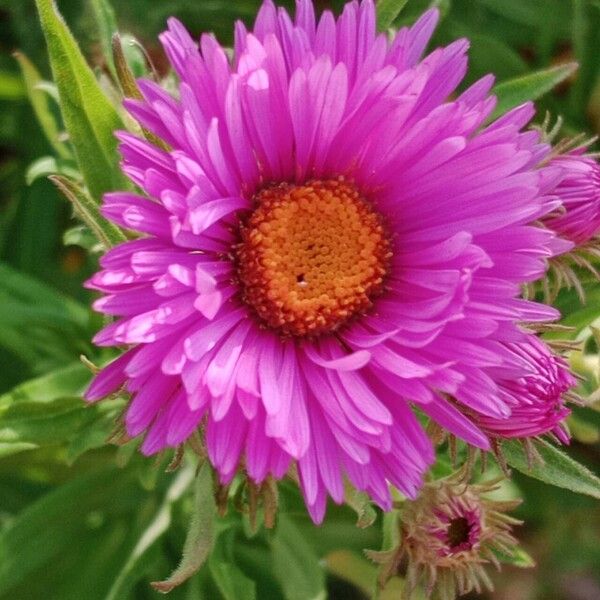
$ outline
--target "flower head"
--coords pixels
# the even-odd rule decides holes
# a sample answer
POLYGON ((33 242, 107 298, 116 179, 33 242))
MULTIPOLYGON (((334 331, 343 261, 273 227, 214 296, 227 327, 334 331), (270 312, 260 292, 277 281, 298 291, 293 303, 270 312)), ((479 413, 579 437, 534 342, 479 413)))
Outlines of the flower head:
POLYGON ((532 335, 525 343, 507 344, 507 348, 518 357, 522 357, 531 368, 530 372, 524 375, 499 382, 503 396, 511 409, 511 418, 504 420, 481 415, 474 417, 480 428, 493 438, 530 438, 552 433, 563 443, 569 443, 569 437, 564 421, 571 411, 565 406, 565 395, 576 385, 576 381, 564 360, 550 351, 537 337, 532 335))
POLYGON ((560 209, 544 218, 544 223, 559 235, 579 246, 586 244, 600 231, 600 166, 596 160, 578 150, 557 157, 552 160, 551 165, 564 169, 564 178, 554 191, 562 203, 560 209))
MULTIPOLYGON (((563 175, 554 192, 560 202, 559 206, 541 219, 543 225, 558 235, 554 242, 553 256, 550 262, 550 268, 542 282, 541 288, 547 301, 553 301, 563 287, 575 289, 581 301, 585 303, 585 292, 580 277, 581 270, 589 271, 596 279, 600 276, 593 262, 600 256, 600 251, 597 246, 597 235, 600 230, 600 166, 593 157, 584 153, 588 144, 581 141, 582 135, 571 140, 565 139, 558 143, 553 150, 554 157, 550 161, 550 166, 562 169, 563 175)), ((562 121, 550 132, 543 134, 550 140, 555 136, 562 121)), ((530 292, 535 292, 536 285, 529 284, 530 292)))
POLYGON ((505 514, 519 505, 520 500, 497 502, 485 495, 498 489, 498 481, 477 485, 470 485, 461 480, 463 474, 459 474, 425 485, 416 501, 407 503, 401 513, 399 546, 391 551, 379 552, 367 552, 372 559, 382 564, 379 583, 383 586, 406 560, 406 594, 409 598, 419 585, 423 584, 428 597, 435 591, 441 600, 450 600, 474 590, 480 592, 483 587, 492 589, 492 584, 484 567, 490 563, 499 568, 498 554, 511 557, 518 543, 512 534, 512 526, 521 522, 505 514))
POLYGON ((392 39, 376 33, 374 1, 349 2, 338 20, 327 10, 317 21, 311 0, 298 0, 295 18, 265 0, 251 33, 238 22, 232 61, 211 35, 203 35, 198 45, 173 18, 161 39, 180 81, 176 99, 152 81, 138 82, 144 100, 126 100, 126 108, 148 131, 165 142, 167 150, 126 132, 119 134, 124 171, 146 196, 121 191, 106 195, 102 212, 111 220, 142 235, 107 252, 89 286, 106 294, 94 304, 97 310, 119 318, 95 336, 98 346, 131 346, 95 379, 86 395, 92 402, 122 386, 133 397, 124 421, 130 436, 146 435, 141 449, 147 455, 182 443, 202 425, 209 457, 224 485, 232 479, 242 460, 248 477, 258 485, 270 475, 278 480, 296 461, 306 503, 315 522, 322 520, 328 494, 338 503, 344 498, 344 476, 386 510, 391 507, 390 483, 414 498, 435 453, 412 408, 416 407, 456 435, 483 449, 490 441, 472 419, 446 400, 447 394, 476 415, 509 420, 512 408, 502 387, 507 378, 532 371, 504 343, 526 339, 519 322, 555 319, 556 310, 520 298, 521 284, 540 278, 553 251, 554 233, 531 224, 558 206, 550 194, 563 171, 539 165, 550 149, 531 131, 521 132, 534 113, 529 103, 485 126, 495 104, 489 75, 449 101, 466 72, 468 41, 460 40, 421 59, 439 14, 434 9, 392 39))

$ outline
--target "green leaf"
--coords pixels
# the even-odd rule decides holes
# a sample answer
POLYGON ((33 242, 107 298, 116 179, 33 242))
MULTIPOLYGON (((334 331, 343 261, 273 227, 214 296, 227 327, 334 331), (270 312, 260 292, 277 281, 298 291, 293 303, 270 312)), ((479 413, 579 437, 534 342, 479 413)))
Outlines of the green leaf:
POLYGON ((96 22, 100 36, 100 42, 104 57, 112 73, 114 73, 114 64, 112 60, 111 43, 112 37, 118 30, 114 11, 108 0, 89 0, 91 5, 92 13, 96 22))
POLYGON ((36 373, 42 373, 65 365, 77 359, 80 354, 90 352, 89 340, 93 330, 90 311, 84 306, 65 295, 59 293, 49 286, 12 269, 7 265, 0 263, 0 344, 20 358, 36 373))
POLYGON ((283 513, 278 516, 277 528, 272 538, 273 569, 278 580, 283 589, 286 600, 324 600, 326 596, 324 573, 317 556, 294 523, 283 513))
MULTIPOLYGON (((122 43, 119 34, 115 34, 112 39, 112 49, 113 57, 117 78, 124 96, 127 98, 131 98, 139 100, 143 98, 136 82, 135 77, 130 67, 126 56, 124 52, 122 43)), ((164 150, 169 150, 166 143, 146 129, 142 127, 142 131, 147 140, 164 150)))
POLYGON ((206 461, 202 466, 195 482, 195 494, 194 505, 190 525, 184 546, 182 559, 178 567, 167 580, 152 583, 153 587, 160 592, 167 593, 183 583, 198 571, 207 559, 213 547, 215 539, 215 534, 216 504, 215 506, 211 466, 206 461))
POLYGON ((151 76, 151 65, 147 64, 149 60, 141 43, 133 36, 129 34, 125 34, 121 36, 121 47, 128 66, 135 78, 151 76))
POLYGON ((0 397, 0 456, 11 454, 47 445, 67 445, 66 458, 67 463, 71 464, 86 451, 105 445, 110 432, 114 429, 115 417, 124 406, 124 399, 119 398, 88 406, 80 397, 91 376, 90 371, 79 362, 68 367, 37 378, 20 385, 0 397))
POLYGON ((102 250, 102 246, 88 227, 84 225, 77 225, 65 231, 63 235, 63 244, 66 246, 78 246, 90 253, 95 253, 102 250))
POLYGON ((80 456, 91 450, 101 448, 107 445, 108 438, 115 429, 115 424, 126 403, 125 398, 118 398, 113 400, 105 400, 97 405, 89 406, 85 405, 81 402, 86 418, 78 428, 78 430, 72 432, 64 442, 68 444, 66 448, 65 460, 68 466, 72 466, 80 456))
POLYGON ((66 177, 58 175, 52 175, 49 178, 73 205, 76 213, 95 235, 98 240, 106 249, 123 242, 127 240, 126 236, 122 233, 120 229, 111 223, 100 213, 99 206, 92 198, 73 181, 66 177))
POLYGON ((105 600, 120 600, 126 597, 131 588, 152 563, 151 557, 152 551, 156 543, 168 529, 171 524, 173 504, 180 499, 191 483, 193 476, 193 472, 189 467, 180 471, 168 490, 162 503, 151 520, 137 533, 139 539, 116 577, 110 590, 106 596, 105 600))
POLYGON ((22 402, 6 409, 0 417, 0 443, 17 443, 28 442, 40 445, 61 442, 66 439, 81 426, 86 418, 84 407, 80 398, 60 398, 48 404, 42 404, 35 402, 22 402))
MULTIPOLYGON (((75 479, 47 494, 23 510, 0 535, 0 597, 43 597, 34 594, 30 596, 7 593, 15 586, 46 565, 41 577, 52 577, 57 565, 66 560, 76 560, 83 550, 84 542, 83 538, 95 533, 89 542, 96 543, 97 558, 101 559, 101 551, 97 546, 101 532, 93 531, 95 520, 101 524, 113 515, 126 514, 130 520, 133 512, 138 509, 143 496, 130 473, 122 473, 110 470, 96 471, 75 479)), ((86 592, 86 585, 91 585, 81 573, 82 564, 79 569, 83 579, 78 583, 81 590, 79 596, 67 596, 90 599, 99 597, 98 590, 91 589, 86 592)), ((59 598, 66 597, 53 589, 53 597, 59 598)), ((60 578, 66 577, 64 571, 58 570, 60 578)), ((88 575, 101 576, 102 572, 88 575)), ((114 544, 111 555, 115 554, 114 544)))
MULTIPOLYGON (((378 569, 373 563, 362 556, 353 552, 346 550, 338 550, 329 554, 326 559, 327 568, 328 572, 333 574, 338 577, 349 582, 364 592, 365 596, 373 599, 377 596, 372 593, 374 585, 377 580, 378 569)), ((401 589, 399 589, 399 580, 396 578, 389 581, 386 587, 386 597, 393 598, 402 598, 401 589)))
MULTIPOLYGON (((116 581, 122 581, 120 600, 130 599, 140 594, 156 597, 147 590, 147 581, 140 585, 135 595, 132 588, 156 570, 170 563, 170 557, 165 556, 166 543, 162 534, 153 541, 155 520, 165 502, 173 507, 188 486, 181 478, 193 479, 193 470, 183 469, 176 475, 162 475, 153 493, 143 489, 138 482, 138 470, 142 464, 141 459, 126 469, 93 467, 101 459, 97 455, 94 462, 86 461, 87 474, 81 476, 71 471, 58 478, 68 474, 71 480, 50 491, 45 483, 37 484, 37 495, 24 510, 13 504, 9 523, 5 523, 0 538, 0 597, 16 599, 44 598, 66 600, 106 600, 116 581), (150 545, 133 564, 128 561, 141 549, 140 542, 147 534, 150 545), (125 565, 129 566, 126 577, 119 578, 125 565), (184 488, 174 494, 174 487, 184 488)), ((31 484, 24 478, 28 472, 23 469, 23 477, 6 479, 26 490, 31 484)), ((42 479, 37 467, 31 478, 35 481, 42 479)), ((174 598, 183 598, 179 593, 174 598)))
POLYGON ((0 100, 7 101, 20 100, 25 97, 26 91, 21 80, 18 75, 0 69, 0 100))
MULTIPOLYGON (((49 311, 58 321, 69 321, 82 327, 87 327, 89 320, 89 312, 87 308, 75 300, 55 290, 49 286, 13 269, 6 264, 0 263, 0 293, 9 296, 11 300, 25 306, 29 304, 37 305, 40 311, 49 311), (39 302, 43 298, 43 305, 39 302)), ((4 311, 0 311, 1 316, 4 311)))
POLYGON ((508 555, 502 552, 496 552, 497 557, 499 558, 501 562, 520 568, 532 568, 536 566, 535 559, 521 547, 516 547, 511 555, 508 555))
POLYGON ((90 68, 87 64, 67 26, 58 12, 52 0, 35 0, 38 10, 47 45, 54 78, 58 88, 63 119, 73 145, 82 174, 93 199, 98 202, 105 191, 128 187, 127 181, 119 169, 119 161, 117 151, 117 141, 114 135, 114 131, 124 126, 115 108, 103 93, 90 68))
POLYGON ((220 536, 208 561, 210 572, 220 592, 223 596, 225 600, 256 600, 256 585, 254 581, 245 575, 243 571, 233 562, 233 547, 236 543, 235 532, 230 530, 220 536))
POLYGON ((572 75, 579 66, 575 63, 569 63, 531 73, 499 84, 492 91, 498 98, 497 106, 491 118, 497 118, 509 110, 529 101, 536 100, 551 90, 557 85, 572 75))
POLYGON ((398 17, 409 0, 378 0, 376 7, 377 13, 377 23, 379 31, 386 31, 398 17))
POLYGON ((35 67, 24 54, 17 52, 14 55, 20 66, 23 79, 25 83, 27 94, 37 119, 45 135, 52 147, 61 158, 66 159, 72 158, 72 155, 67 145, 60 139, 62 127, 57 120, 49 101, 48 92, 43 87, 45 83, 35 67))
POLYGON ((472 32, 463 26, 456 28, 456 37, 468 37, 471 45, 469 53, 469 77, 478 78, 492 71, 498 79, 503 80, 520 76, 528 70, 526 63, 516 51, 503 41, 494 36, 472 32))
POLYGON ((538 22, 539 14, 535 6, 535 2, 529 2, 525 0, 503 0, 499 2, 496 0, 479 0, 479 3, 485 6, 490 10, 508 19, 513 22, 531 26, 535 26, 538 22))
POLYGON ((67 367, 28 381, 14 388, 10 391, 0 396, 0 416, 5 409, 19 403, 36 402, 40 404, 48 404, 59 398, 74 397, 81 393, 91 377, 89 370, 82 363, 78 362, 67 367))
POLYGON ((211 560, 209 562, 211 573, 220 592, 226 600, 254 600, 256 597, 256 586, 253 580, 245 576, 243 572, 234 563, 211 560))
MULTIPOLYGON (((60 103, 59 93, 55 83, 48 81, 43 80, 36 84, 35 89, 44 92, 49 98, 53 100, 59 109, 60 103)), ((65 133, 60 135, 67 135, 65 133)))
POLYGON ((600 499, 600 479, 585 467, 571 458, 561 450, 545 441, 540 441, 536 444, 536 448, 543 460, 543 464, 536 463, 530 468, 523 448, 516 440, 503 443, 502 450, 508 464, 522 473, 551 485, 570 490, 576 493, 587 495, 600 499))
POLYGON ((600 286, 594 285, 586 289, 585 304, 582 305, 578 298, 576 290, 572 289, 565 289, 561 291, 557 299, 553 304, 560 311, 563 316, 561 324, 574 329, 572 331, 553 333, 547 334, 547 338, 553 339, 558 338, 575 338, 581 332, 600 318, 600 286))
POLYGON ((428 8, 438 8, 440 15, 440 20, 443 20, 450 11, 452 6, 452 0, 432 0, 428 8))
POLYGON ((377 514, 368 495, 352 488, 348 486, 345 496, 345 503, 355 511, 357 515, 357 521, 356 526, 360 528, 365 528, 371 526, 376 520, 377 514))
POLYGON ((123 48, 120 36, 117 32, 112 38, 112 53, 118 80, 125 97, 139 100, 143 98, 127 60, 123 48))
POLYGON ((0 442, 0 459, 21 452, 37 448, 38 446, 37 444, 29 442, 0 442))
POLYGON ((27 185, 32 185, 38 179, 46 177, 55 174, 61 174, 74 179, 79 178, 79 173, 76 169, 72 161, 68 160, 58 159, 53 156, 44 156, 31 163, 26 172, 25 177, 27 185))
POLYGON ((572 414, 568 420, 568 424, 572 437, 579 442, 585 444, 597 444, 600 440, 600 429, 594 424, 589 422, 578 416, 572 414))

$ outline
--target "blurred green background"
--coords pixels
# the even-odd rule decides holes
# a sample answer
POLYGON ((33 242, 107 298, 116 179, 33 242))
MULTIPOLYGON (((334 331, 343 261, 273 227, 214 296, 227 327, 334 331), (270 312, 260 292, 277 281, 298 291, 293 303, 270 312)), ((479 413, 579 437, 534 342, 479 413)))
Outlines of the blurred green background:
MULTIPOLYGON (((104 359, 88 343, 100 320, 87 309, 91 298, 80 284, 94 271, 97 257, 89 252, 84 233, 75 230, 70 206, 43 175, 43 168, 30 166, 53 153, 32 112, 13 52, 19 49, 34 63, 47 80, 51 76, 33 0, 0 0, 0 416, 8 403, 6 395, 17 384, 61 369, 59 377, 38 380, 36 404, 30 388, 23 392, 24 407, 0 423, 0 531, 11 531, 12 540, 0 542, 0 597, 15 599, 111 598, 157 598, 147 585, 148 577, 163 578, 176 563, 183 540, 186 506, 170 505, 173 527, 153 545, 142 564, 122 575, 122 565, 135 554, 136 542, 165 504, 165 491, 176 476, 157 476, 154 463, 133 458, 128 469, 107 468, 116 459, 125 463, 124 452, 102 446, 117 407, 84 409, 77 397, 88 375, 76 362, 82 352, 98 361, 104 359), (119 575, 129 580, 122 588, 113 586, 119 575)), ((535 70, 576 60, 580 71, 540 101, 540 116, 547 110, 565 118, 564 133, 600 134, 600 0, 439 0, 443 19, 434 41, 441 44, 465 35, 473 42, 468 83, 491 71, 501 82, 535 70)), ((527 521, 517 534, 539 565, 534 569, 507 568, 495 579, 498 591, 487 596, 496 600, 600 600, 600 513, 597 502, 521 477, 515 478, 526 501, 517 515, 527 521)), ((256 0, 122 0, 113 2, 119 29, 140 39, 160 72, 167 68, 156 38, 169 15, 177 15, 193 33, 213 30, 224 44, 230 44, 233 20, 240 18, 250 23, 260 3, 256 0)), ((313 531, 300 516, 305 545, 318 558, 329 557, 328 589, 332 598, 366 598, 366 592, 346 582, 344 573, 364 548, 380 545, 378 525, 365 531, 354 529, 348 510, 338 509, 322 530, 313 531), (355 552, 354 557, 329 553, 343 547, 355 552)), ((59 0, 58 6, 91 63, 99 70, 105 68, 97 24, 87 0, 59 0)), ((247 574, 258 568, 266 549, 264 541, 255 538, 254 545, 242 546, 222 563, 247 574)), ((215 567, 208 576, 205 571, 177 595, 182 598, 225 597, 215 567)), ((600 448, 594 426, 585 424, 572 453, 588 464, 599 464, 600 448)), ((259 598, 279 598, 280 584, 265 576, 257 589, 259 598)), ((412 22, 431 1, 410 0, 399 22, 412 22)), ((320 8, 341 6, 341 2, 319 1, 320 8)), ((231 543, 240 535, 233 527, 231 543)))

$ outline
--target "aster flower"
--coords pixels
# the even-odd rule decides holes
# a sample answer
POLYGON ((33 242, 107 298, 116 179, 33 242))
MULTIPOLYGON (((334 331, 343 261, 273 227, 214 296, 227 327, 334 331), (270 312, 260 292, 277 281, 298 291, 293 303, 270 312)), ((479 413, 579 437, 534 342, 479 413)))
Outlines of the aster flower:
POLYGON ((560 209, 544 218, 545 224, 563 238, 572 242, 577 246, 585 245, 593 239, 600 230, 600 166, 595 159, 580 150, 554 157, 552 164, 563 169, 565 174, 555 191, 562 203, 560 209))
POLYGON ((569 435, 564 421, 571 412, 565 405, 571 389, 577 384, 565 360, 553 353, 538 337, 533 335, 524 343, 509 343, 506 348, 533 368, 531 372, 519 377, 506 379, 498 381, 502 396, 511 409, 511 419, 502 419, 481 415, 472 416, 482 430, 489 436, 498 440, 514 438, 533 438, 552 433, 555 438, 565 444, 569 442, 569 435))
POLYGON ((419 585, 423 585, 428 598, 435 591, 440 600, 453 600, 458 596, 474 591, 481 592, 483 588, 494 589, 485 569, 486 565, 492 564, 499 569, 498 555, 512 557, 518 543, 512 534, 512 526, 522 523, 504 513, 514 509, 520 504, 520 500, 496 502, 485 495, 499 489, 499 480, 476 485, 463 482, 464 473, 460 472, 448 478, 429 483, 423 488, 418 499, 405 505, 401 512, 400 533, 400 542, 397 548, 382 552, 367 551, 367 556, 382 565, 379 581, 382 588, 402 565, 406 564, 405 598, 410 599, 419 585))
POLYGON ((314 521, 322 521, 328 494, 338 503, 344 499, 344 476, 385 510, 391 507, 390 483, 413 499, 434 456, 432 445, 412 411, 416 407, 453 434, 480 448, 489 449, 489 438, 460 408, 482 417, 509 420, 512 408, 504 382, 535 370, 505 345, 526 340, 519 322, 541 322, 558 317, 555 309, 520 298, 521 286, 542 276, 556 240, 553 232, 531 224, 558 207, 551 194, 563 170, 539 164, 550 151, 535 132, 521 131, 534 114, 528 103, 485 126, 494 106, 489 75, 449 101, 466 72, 468 41, 460 40, 421 59, 439 14, 432 9, 412 27, 400 30, 392 41, 376 32, 373 0, 348 3, 338 20, 327 10, 317 22, 311 0, 298 0, 295 19, 266 0, 251 32, 238 22, 232 61, 211 35, 202 35, 199 46, 174 18, 161 39, 180 81, 177 99, 153 82, 139 81, 142 100, 126 100, 126 108, 141 125, 168 145, 168 151, 125 131, 119 134, 124 171, 146 196, 121 191, 105 196, 103 212, 112 222, 143 235, 109 251, 88 286, 106 294, 94 304, 98 311, 119 317, 94 338, 99 346, 130 346, 95 378, 86 395, 91 402, 121 388, 133 396, 124 420, 129 436, 145 435, 141 450, 148 455, 180 444, 202 427, 209 459, 226 485, 243 463, 248 478, 258 485, 269 476, 280 479, 295 461, 306 503, 314 521))
MULTIPOLYGON (((597 280, 600 276, 593 263, 600 257, 597 234, 600 230, 600 166, 594 157, 586 152, 593 140, 585 140, 582 134, 572 139, 566 138, 558 142, 554 148, 551 156, 546 160, 552 167, 563 169, 563 176, 553 193, 561 202, 560 206, 541 220, 544 226, 553 231, 559 236, 557 244, 563 243, 563 249, 556 246, 548 274, 542 282, 545 297, 548 302, 554 300, 562 287, 575 288, 582 302, 586 299, 580 277, 582 270, 592 274, 597 280)), ((547 117, 541 130, 544 137, 549 143, 559 133, 563 121, 559 118, 556 125, 548 132, 549 117, 547 117)), ((535 286, 530 286, 530 292, 535 292, 535 286)))

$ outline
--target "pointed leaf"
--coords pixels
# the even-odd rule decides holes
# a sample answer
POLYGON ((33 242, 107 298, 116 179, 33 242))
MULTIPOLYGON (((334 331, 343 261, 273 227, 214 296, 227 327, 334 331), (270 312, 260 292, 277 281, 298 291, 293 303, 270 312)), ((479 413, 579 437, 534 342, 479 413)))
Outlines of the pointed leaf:
POLYGON ((562 290, 555 302, 553 304, 559 310, 563 316, 561 324, 572 328, 572 331, 552 333, 546 335, 548 339, 565 338, 575 339, 584 329, 596 322, 600 317, 600 287, 596 285, 593 285, 586 289, 585 302, 583 305, 578 299, 577 293, 575 289, 562 290))
POLYGON ((69 321, 82 327, 87 327, 89 319, 89 310, 77 301, 57 291, 46 284, 13 269, 6 264, 0 263, 0 294, 5 294, 20 305, 37 304, 41 313, 40 298, 44 299, 44 310, 58 321, 69 321))
POLYGON ((131 34, 123 34, 121 37, 122 50, 129 68, 135 78, 146 77, 153 77, 155 80, 158 76, 150 59, 141 43, 131 34))
POLYGON ((378 0, 376 7, 377 13, 377 23, 379 31, 386 31, 392 24, 399 15, 409 0, 378 0))
POLYGON ((214 561, 210 560, 210 565, 211 573, 220 592, 223 596, 225 600, 256 600, 256 585, 253 580, 245 576, 243 572, 234 563, 214 561))
POLYGON ((398 511, 391 511, 383 514, 383 533, 382 550, 386 551, 397 547, 400 542, 400 515, 398 511))
POLYGON ((25 88, 19 76, 7 71, 0 70, 0 100, 5 101, 21 100, 25 96, 26 92, 25 88))
POLYGON ((114 73, 114 64, 112 59, 111 44, 112 36, 117 32, 117 25, 114 11, 108 0, 89 0, 91 5, 92 12, 99 32, 100 39, 99 39, 102 49, 104 57, 110 70, 114 73))
POLYGON ((78 246, 90 253, 94 253, 101 252, 103 248, 102 244, 99 244, 95 236, 86 225, 81 224, 72 227, 66 230, 63 235, 63 244, 66 246, 78 246))
POLYGON ((587 421, 583 418, 572 414, 568 420, 569 429, 573 438, 579 442, 585 444, 597 444, 600 440, 600 430, 597 425, 587 421))
POLYGON ((578 68, 577 63, 569 63, 531 73, 499 84, 492 91, 498 97, 498 102, 491 119, 497 118, 509 110, 529 101, 536 100, 551 90, 557 85, 572 75, 578 68))
POLYGON ((195 483, 195 495, 193 512, 190 525, 183 549, 183 557, 180 564, 167 580, 159 582, 153 582, 152 585, 158 592, 167 593, 183 583, 198 571, 207 559, 213 547, 215 539, 215 530, 216 508, 213 489, 212 472, 209 465, 206 461, 201 468, 195 483))
POLYGON ((54 174, 60 174, 71 178, 76 179, 80 176, 79 172, 75 169, 74 163, 70 160, 66 160, 50 156, 44 156, 31 163, 26 172, 25 177, 27 185, 31 185, 38 179, 47 177, 54 174))
POLYGON ((554 486, 570 490, 576 493, 587 495, 600 499, 600 479, 585 467, 571 458, 561 450, 545 441, 541 441, 535 445, 543 460, 543 464, 535 463, 530 470, 523 447, 516 441, 510 441, 503 444, 502 451, 509 465, 529 476, 554 486))
POLYGON ((21 452, 37 448, 38 446, 37 444, 29 442, 0 442, 0 459, 21 452))
MULTIPOLYGON (((112 39, 112 49, 117 78, 124 96, 128 98, 139 100, 143 98, 125 55, 121 39, 119 34, 115 34, 112 39)), ((142 127, 142 131, 147 140, 164 150, 169 150, 166 143, 146 129, 142 127)))
POLYGON ((496 555, 502 563, 508 564, 520 568, 532 568, 536 566, 535 559, 521 547, 516 547, 511 555, 508 555, 502 552, 496 551, 496 555))
POLYGON ((89 370, 82 364, 78 362, 66 368, 58 370, 26 382, 0 396, 0 455, 17 452, 44 445, 68 445, 66 455, 67 462, 72 464, 76 458, 88 450, 105 445, 110 432, 114 429, 114 421, 117 414, 123 407, 125 399, 114 399, 89 406, 82 401, 80 396, 91 376, 89 370))
POLYGON ((256 585, 254 581, 245 575, 243 571, 233 562, 233 547, 236 542, 235 537, 235 531, 230 531, 220 536, 209 559, 209 566, 210 572, 220 592, 225 600, 256 600, 256 585))
MULTIPOLYGON (((36 84, 35 89, 44 92, 49 98, 54 101, 58 109, 60 105, 60 100, 58 90, 56 84, 49 81, 43 80, 36 84)), ((66 135, 66 131, 60 134, 62 135, 66 135)))
POLYGON ((154 516, 139 533, 139 540, 132 549, 131 553, 118 574, 105 600, 118 600, 127 597, 129 591, 144 572, 151 561, 151 555, 156 543, 169 528, 172 518, 172 507, 175 502, 180 499, 191 483, 194 472, 190 469, 185 469, 180 471, 168 490, 162 503, 154 516))
POLYGON ((326 596, 324 573, 317 556, 292 520, 284 514, 280 514, 278 518, 278 524, 272 540, 273 567, 276 576, 283 589, 286 600, 324 600, 326 596))
POLYGON ((33 372, 40 373, 63 366, 76 359, 79 355, 90 351, 89 339, 93 330, 90 310, 73 299, 58 292, 51 287, 11 268, 7 265, 0 263, 0 345, 10 350, 28 364, 33 372))
POLYGON ((141 505, 146 499, 147 493, 141 490, 132 471, 120 471, 113 468, 100 470, 96 468, 86 475, 77 477, 47 493, 18 513, 0 533, 0 598, 40 598, 44 597, 63 598, 83 598, 91 600, 100 600, 104 597, 97 584, 106 574, 106 568, 121 560, 121 550, 124 543, 123 536, 115 538, 111 523, 134 522, 141 505), (44 593, 20 594, 10 592, 14 587, 35 575, 36 581, 31 584, 39 586, 38 580, 64 586, 79 588, 79 593, 64 594, 52 587, 44 593), (67 578, 64 583, 59 578, 65 576, 63 571, 56 582, 56 569, 72 563, 74 567, 69 574, 74 579, 67 578), (99 519, 103 527, 94 526, 94 519, 99 519), (101 542, 111 542, 109 546, 100 547, 101 542))
POLYGON ((75 397, 85 388, 91 377, 89 370, 79 361, 69 366, 23 383, 4 394, 0 395, 0 415, 2 410, 9 406, 24 402, 50 403, 59 398, 70 397, 75 397))
POLYGON ((504 17, 515 23, 531 26, 536 26, 538 23, 539 15, 534 2, 530 2, 522 0, 503 0, 499 2, 496 0, 479 0, 479 3, 495 13, 504 17))
POLYGON ((139 100, 143 98, 132 72, 127 61, 119 34, 115 33, 112 38, 112 53, 116 70, 117 77, 125 97, 139 100))
POLYGON ((59 443, 67 439, 82 426, 88 416, 83 403, 80 398, 60 398, 51 403, 21 402, 4 410, 0 417, 0 443, 18 443, 27 442, 39 445, 59 443))
POLYGON ((376 520, 377 514, 370 499, 367 494, 354 489, 349 486, 345 491, 345 503, 355 511, 357 515, 357 521, 356 526, 360 528, 370 527, 376 520))
POLYGON ((37 119, 44 133, 52 147, 61 158, 66 159, 72 158, 71 152, 66 144, 60 140, 61 128, 52 110, 47 93, 39 87, 43 82, 39 73, 35 67, 23 53, 15 52, 14 56, 19 64, 29 99, 37 119))
POLYGON ((83 190, 74 182, 68 178, 60 175, 52 175, 49 178, 73 205, 76 213, 95 235, 100 243, 102 243, 106 249, 123 242, 127 240, 126 236, 122 233, 120 229, 103 217, 99 210, 98 204, 83 190))
POLYGON ((124 126, 115 108, 103 93, 91 70, 81 53, 73 37, 52 0, 36 0, 43 31, 45 35, 54 79, 57 84, 63 118, 77 157, 80 169, 94 201, 99 202, 103 193, 115 189, 121 189, 129 185, 120 170, 117 149, 117 141, 114 135, 114 131, 124 126))

